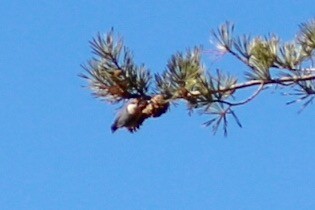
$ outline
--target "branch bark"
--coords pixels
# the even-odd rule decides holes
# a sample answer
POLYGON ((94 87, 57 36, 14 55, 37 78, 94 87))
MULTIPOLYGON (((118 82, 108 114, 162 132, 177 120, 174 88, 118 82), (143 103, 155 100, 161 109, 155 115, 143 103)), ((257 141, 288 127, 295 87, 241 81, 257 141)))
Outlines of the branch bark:
POLYGON ((217 92, 223 93, 228 91, 232 91, 245 88, 247 87, 256 86, 263 84, 266 85, 271 84, 275 84, 284 85, 284 83, 290 83, 295 84, 298 82, 304 81, 313 80, 315 79, 315 75, 305 75, 303 76, 284 77, 283 77, 275 79, 263 81, 264 80, 252 80, 247 82, 235 84, 230 87, 225 89, 221 89, 216 91, 213 91, 213 93, 219 93, 217 92))

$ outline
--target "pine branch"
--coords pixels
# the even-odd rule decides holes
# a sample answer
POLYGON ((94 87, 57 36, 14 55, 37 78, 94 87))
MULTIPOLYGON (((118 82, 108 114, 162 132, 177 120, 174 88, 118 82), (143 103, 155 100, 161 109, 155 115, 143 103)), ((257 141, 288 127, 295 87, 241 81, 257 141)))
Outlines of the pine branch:
POLYGON ((298 76, 288 77, 284 77, 276 79, 266 80, 268 81, 260 80, 253 80, 241 83, 236 84, 228 88, 215 91, 213 91, 213 93, 220 92, 225 92, 233 90, 234 91, 239 89, 243 89, 248 87, 261 85, 262 84, 266 85, 271 84, 283 85, 284 86, 291 85, 304 81, 315 80, 315 74, 309 74, 311 75, 298 76))
POLYGON ((302 109, 312 103, 315 97, 315 70, 313 62, 315 57, 315 19, 300 25, 300 31, 295 41, 283 42, 275 35, 252 37, 246 35, 240 36, 234 36, 234 25, 227 22, 211 33, 216 41, 215 45, 221 56, 228 53, 247 66, 249 70, 245 74, 246 80, 244 81, 220 70, 214 72, 208 71, 202 61, 202 47, 196 47, 192 49, 188 49, 185 53, 179 52, 175 54, 170 58, 164 71, 160 74, 155 74, 153 81, 149 70, 143 65, 135 65, 131 51, 126 48, 121 38, 115 36, 112 30, 104 36, 98 34, 90 43, 94 57, 88 61, 88 65, 81 65, 87 73, 79 75, 89 82, 89 86, 95 96, 112 103, 133 99, 134 106, 136 105, 135 113, 137 113, 136 120, 124 126, 131 132, 138 130, 145 120, 151 117, 159 117, 168 112, 170 104, 182 100, 186 102, 190 113, 196 109, 202 114, 208 114, 213 118, 203 124, 212 127, 214 134, 222 126, 225 135, 227 136, 228 116, 232 117, 238 126, 242 127, 239 119, 233 109, 251 102, 268 86, 279 86, 290 88, 291 92, 285 95, 299 97, 287 104, 303 102, 302 109), (248 98, 238 101, 235 93, 257 85, 257 90, 251 94, 248 98))
POLYGON ((111 103, 115 103, 132 98, 143 98, 150 99, 151 97, 148 92, 151 81, 150 71, 143 65, 139 66, 135 64, 132 53, 124 45, 123 40, 119 37, 115 39, 113 29, 104 36, 98 34, 90 43, 94 55, 96 56, 89 60, 87 65, 82 65, 82 66, 88 74, 81 74, 80 76, 89 81, 89 85, 95 96, 111 103))

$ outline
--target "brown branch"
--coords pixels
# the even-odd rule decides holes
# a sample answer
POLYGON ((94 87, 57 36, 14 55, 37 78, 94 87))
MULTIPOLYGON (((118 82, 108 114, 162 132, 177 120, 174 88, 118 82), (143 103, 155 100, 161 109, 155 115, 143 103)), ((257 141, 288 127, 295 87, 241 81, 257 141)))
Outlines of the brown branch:
MULTIPOLYGON (((310 80, 314 80, 315 79, 315 75, 305 75, 303 76, 284 77, 270 80, 263 81, 265 80, 252 80, 247 82, 235 84, 230 86, 229 88, 225 88, 216 90, 212 90, 208 93, 210 94, 223 93, 231 91, 234 92, 239 89, 241 89, 253 86, 257 86, 259 85, 258 89, 248 98, 243 101, 232 103, 234 102, 230 102, 223 100, 214 100, 210 102, 213 103, 221 103, 225 104, 229 106, 236 106, 243 105, 253 100, 263 89, 266 85, 271 84, 275 84, 285 86, 294 84, 298 84, 298 82, 310 80), (291 83, 289 84, 284 84, 286 83, 291 83)), ((190 102, 191 99, 187 96, 199 97, 198 96, 202 94, 198 91, 197 92, 193 91, 195 92, 190 92, 186 93, 186 97, 182 95, 177 97, 174 99, 179 99, 181 98, 190 102)))
POLYGON ((216 93, 220 92, 223 93, 229 91, 241 89, 248 87, 260 85, 263 83, 265 85, 271 84, 275 84, 284 85, 284 83, 291 83, 295 84, 297 82, 310 80, 314 80, 315 79, 315 75, 306 75, 302 76, 297 76, 289 77, 285 77, 269 80, 264 81, 262 80, 252 80, 247 82, 235 84, 230 87, 225 89, 215 90, 210 93, 216 93))
POLYGON ((235 102, 235 103, 227 101, 221 100, 215 100, 211 102, 214 103, 220 103, 228 105, 229 107, 243 105, 251 101, 263 90, 264 84, 265 83, 261 83, 257 90, 256 90, 254 94, 251 95, 251 96, 244 100, 239 102, 235 102))
POLYGON ((250 102, 251 101, 257 96, 258 96, 259 93, 263 90, 264 84, 265 83, 261 83, 257 90, 256 90, 254 94, 253 94, 248 98, 243 101, 235 103, 230 103, 229 101, 229 105, 232 106, 236 106, 243 105, 250 102))

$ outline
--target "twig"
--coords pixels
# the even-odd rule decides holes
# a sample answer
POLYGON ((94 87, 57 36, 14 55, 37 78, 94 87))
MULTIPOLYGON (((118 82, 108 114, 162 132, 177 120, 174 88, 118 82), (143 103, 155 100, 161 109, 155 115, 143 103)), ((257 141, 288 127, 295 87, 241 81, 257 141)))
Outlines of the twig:
POLYGON ((275 84, 284 85, 284 83, 288 83, 291 82, 295 84, 297 82, 310 80, 314 80, 315 79, 315 75, 305 75, 303 76, 297 76, 289 77, 285 77, 269 80, 264 81, 262 80, 252 80, 247 82, 241 83, 236 84, 224 89, 216 90, 211 91, 211 93, 224 93, 224 92, 236 90, 241 89, 248 87, 260 85, 263 83, 265 85, 271 84, 275 84))
POLYGON ((255 98, 263 89, 264 85, 264 83, 261 83, 261 84, 254 94, 245 100, 241 102, 233 103, 224 101, 226 102, 223 102, 231 106, 236 106, 243 105, 249 102, 255 98))

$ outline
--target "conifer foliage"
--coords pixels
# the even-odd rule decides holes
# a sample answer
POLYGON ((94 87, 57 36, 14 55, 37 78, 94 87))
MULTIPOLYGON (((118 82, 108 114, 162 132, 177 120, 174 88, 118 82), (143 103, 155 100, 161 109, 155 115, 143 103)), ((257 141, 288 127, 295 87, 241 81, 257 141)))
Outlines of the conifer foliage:
POLYGON ((168 61, 165 70, 159 74, 153 75, 145 65, 139 65, 135 64, 132 53, 125 45, 121 37, 116 36, 112 28, 106 35, 98 34, 90 43, 94 55, 86 64, 82 66, 85 72, 79 75, 88 81, 88 86, 95 96, 111 104, 136 99, 139 103, 139 119, 132 128, 127 129, 132 132, 136 131, 147 118, 154 117, 159 117, 168 112, 170 104, 181 100, 186 102, 190 112, 196 110, 200 113, 210 116, 209 121, 205 122, 205 126, 211 126, 214 133, 222 126, 225 136, 227 132, 228 119, 233 119, 241 128, 241 124, 234 110, 238 106, 247 104, 268 87, 281 87, 286 88, 287 94, 296 98, 288 103, 302 102, 302 110, 314 100, 315 92, 315 70, 314 66, 315 44, 315 20, 311 20, 300 25, 296 38, 289 42, 283 42, 278 36, 274 35, 251 37, 247 35, 234 35, 234 25, 229 22, 224 23, 211 33, 215 44, 215 50, 221 55, 230 54, 248 67, 243 78, 238 78, 220 70, 209 70, 202 61, 203 49, 200 45, 184 52, 175 53, 168 61), (257 87, 250 97, 242 100, 237 99, 236 92, 250 87, 257 87))

